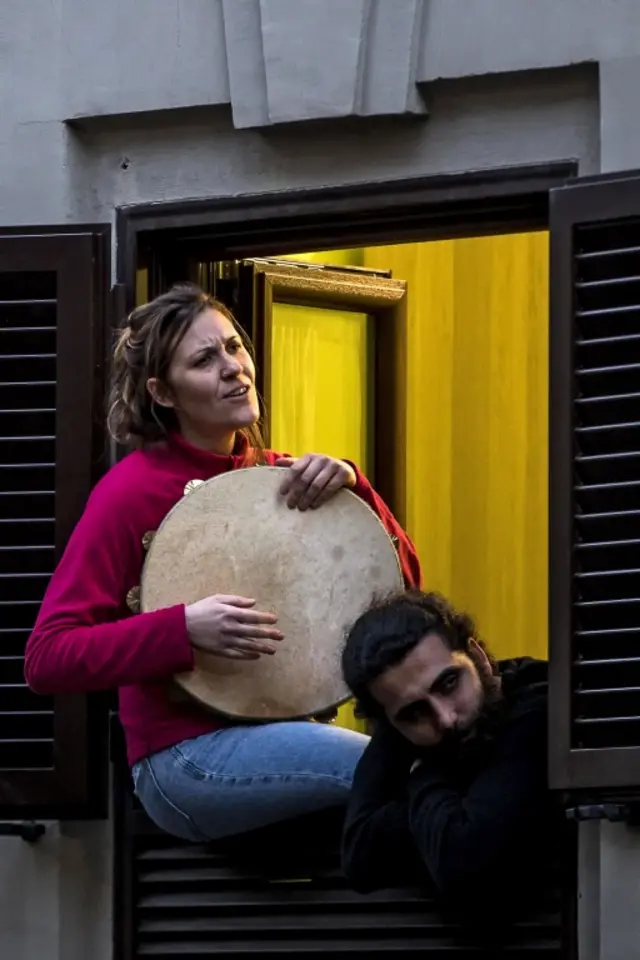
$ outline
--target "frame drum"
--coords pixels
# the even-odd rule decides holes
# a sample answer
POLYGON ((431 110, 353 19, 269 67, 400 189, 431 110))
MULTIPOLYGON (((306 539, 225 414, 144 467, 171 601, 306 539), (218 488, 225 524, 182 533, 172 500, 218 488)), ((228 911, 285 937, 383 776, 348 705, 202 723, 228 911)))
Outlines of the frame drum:
POLYGON ((139 603, 143 612, 183 603, 187 605, 211 595, 239 595, 256 599, 255 609, 274 613, 284 637, 273 656, 263 655, 257 660, 233 660, 195 650, 195 670, 174 677, 181 689, 208 708, 239 721, 268 721, 303 718, 333 709, 351 697, 342 679, 340 658, 346 630, 373 601, 403 589, 403 576, 394 544, 375 512, 355 494, 344 488, 316 510, 289 509, 279 492, 287 467, 260 467, 231 471, 196 485, 167 515, 154 536, 144 563, 139 603))

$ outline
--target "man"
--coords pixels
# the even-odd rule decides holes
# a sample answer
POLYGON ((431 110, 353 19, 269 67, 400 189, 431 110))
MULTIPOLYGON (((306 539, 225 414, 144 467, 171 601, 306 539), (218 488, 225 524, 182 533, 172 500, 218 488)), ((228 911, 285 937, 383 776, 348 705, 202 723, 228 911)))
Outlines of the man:
POLYGON ((473 621, 437 594, 411 592, 377 605, 361 616, 350 631, 343 654, 343 674, 364 715, 374 721, 374 733, 356 770, 343 836, 343 867, 354 888, 363 893, 428 875, 446 904, 477 917, 488 905, 502 912, 531 901, 532 894, 549 888, 548 875, 562 822, 547 786, 547 663, 529 658, 495 662, 478 637, 473 621))

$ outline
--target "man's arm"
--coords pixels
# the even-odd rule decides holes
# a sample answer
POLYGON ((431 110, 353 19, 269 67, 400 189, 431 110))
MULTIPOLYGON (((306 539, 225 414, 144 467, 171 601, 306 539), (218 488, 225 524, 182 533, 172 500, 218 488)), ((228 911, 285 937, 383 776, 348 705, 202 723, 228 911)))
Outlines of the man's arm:
POLYGON ((346 814, 342 845, 342 863, 345 874, 355 890, 364 893, 411 880, 416 872, 417 858, 408 823, 407 783, 414 755, 406 741, 384 727, 375 733, 357 765, 346 814))
POLYGON ((477 777, 466 792, 455 790, 441 770, 424 761, 410 776, 408 812, 410 830, 419 854, 440 892, 445 896, 468 895, 490 898, 517 884, 518 871, 527 871, 531 859, 539 849, 549 810, 547 782, 546 705, 543 697, 538 699, 528 709, 513 716, 495 746, 495 752, 489 764, 477 777))

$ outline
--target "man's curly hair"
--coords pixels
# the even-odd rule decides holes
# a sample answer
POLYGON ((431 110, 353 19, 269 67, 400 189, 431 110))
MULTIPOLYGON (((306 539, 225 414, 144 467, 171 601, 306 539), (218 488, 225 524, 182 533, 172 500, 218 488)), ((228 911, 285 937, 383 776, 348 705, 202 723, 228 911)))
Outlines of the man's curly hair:
POLYGON ((369 691, 370 684, 390 667, 400 662, 429 633, 436 633, 451 650, 469 653, 469 644, 472 639, 484 650, 495 670, 495 662, 486 650, 478 635, 474 621, 467 613, 457 611, 450 602, 436 592, 408 591, 374 604, 354 622, 348 633, 342 654, 342 670, 344 679, 355 699, 358 714, 371 719, 378 719, 383 711, 369 691))

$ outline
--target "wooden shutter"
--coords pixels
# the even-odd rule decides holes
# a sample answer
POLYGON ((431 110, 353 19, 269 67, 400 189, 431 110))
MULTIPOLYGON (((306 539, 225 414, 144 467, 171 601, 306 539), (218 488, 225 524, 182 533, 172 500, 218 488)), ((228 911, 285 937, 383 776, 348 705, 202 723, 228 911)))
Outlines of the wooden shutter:
POLYGON ((0 230, 0 816, 13 819, 28 817, 78 817, 102 812, 106 766, 105 709, 100 699, 76 696, 50 698, 33 695, 24 684, 23 650, 51 574, 106 458, 103 409, 105 341, 104 308, 109 256, 109 227, 0 230))
POLYGON ((475 938, 440 914, 431 896, 413 887, 383 890, 366 896, 353 892, 340 872, 337 831, 328 831, 321 822, 260 832, 238 843, 191 845, 161 834, 127 796, 116 818, 121 825, 116 835, 115 916, 116 922, 115 955, 124 960, 154 957, 163 960, 178 956, 188 958, 259 958, 278 960, 284 956, 349 958, 444 957, 459 960, 496 956, 511 960, 559 960, 573 956, 574 930, 571 911, 565 908, 572 895, 560 875, 549 878, 549 891, 541 891, 539 910, 506 932, 500 920, 500 904, 496 902, 493 922, 501 944, 484 952, 475 938))
POLYGON ((602 180, 589 180, 551 192, 550 596, 550 776, 552 786, 563 789, 640 788, 640 177, 620 176, 602 180))

